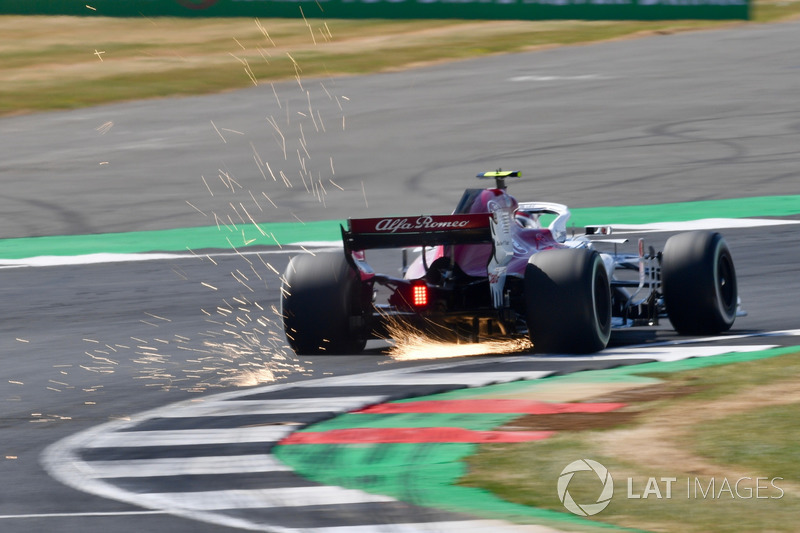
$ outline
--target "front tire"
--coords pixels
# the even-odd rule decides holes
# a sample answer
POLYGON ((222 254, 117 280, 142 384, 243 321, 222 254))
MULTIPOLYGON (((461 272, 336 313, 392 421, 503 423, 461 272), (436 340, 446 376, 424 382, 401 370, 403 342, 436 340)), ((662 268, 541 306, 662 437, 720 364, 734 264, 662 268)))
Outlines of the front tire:
POLYGON ((526 268, 524 284, 528 329, 536 353, 591 353, 604 349, 609 342, 611 326, 611 299, 609 279, 601 257, 596 251, 587 249, 553 249, 532 255, 526 268))
POLYGON ((282 291, 282 311, 285 333, 290 346, 299 355, 329 354, 334 355, 359 353, 365 348, 366 336, 358 321, 363 317, 362 286, 357 272, 350 266, 342 253, 321 253, 316 255, 304 254, 293 257, 286 269, 282 291))
POLYGON ((717 334, 729 330, 734 323, 738 302, 738 288, 732 256, 724 238, 717 232, 698 231, 678 234, 669 238, 664 248, 661 271, 662 275, 662 290, 669 319, 676 331, 682 334, 699 335, 717 334))

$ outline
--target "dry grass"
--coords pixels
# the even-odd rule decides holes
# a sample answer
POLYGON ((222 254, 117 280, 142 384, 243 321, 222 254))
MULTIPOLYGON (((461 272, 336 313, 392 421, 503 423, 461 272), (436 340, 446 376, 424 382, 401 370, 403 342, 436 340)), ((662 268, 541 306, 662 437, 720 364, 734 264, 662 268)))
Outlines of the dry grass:
MULTIPOLYGON (((630 405, 607 419, 607 428, 578 419, 557 421, 558 427, 523 417, 508 424, 516 429, 559 429, 557 436, 535 443, 482 445, 480 453, 469 458, 470 471, 463 484, 484 488, 509 501, 559 511, 564 510, 554 490, 561 468, 578 458, 589 457, 605 465, 614 476, 614 499, 608 508, 591 519, 626 527, 659 531, 731 532, 746 531, 795 531, 800 489, 796 475, 797 407, 800 403, 799 354, 663 375, 667 381, 646 387, 636 384, 615 383, 618 389, 600 388, 592 401, 624 401, 630 405), (672 497, 627 497, 628 491, 641 495, 649 479, 676 478, 672 497), (716 481, 714 496, 698 496, 696 479, 704 488, 716 481), (735 497, 720 490, 724 479, 733 484, 740 480, 735 497), (764 489, 765 479, 777 478, 776 485, 764 489), (761 484, 762 496, 749 497, 761 484)), ((573 496, 587 502, 595 500, 599 492, 596 477, 569 489, 573 496)), ((585 390, 569 400, 586 399, 585 390)))
MULTIPOLYGON (((492 54, 522 51, 542 47, 583 43, 736 24, 742 22, 686 21, 645 22, 627 21, 457 21, 320 20, 252 19, 105 18, 0 16, 0 116, 55 109, 66 109, 134 99, 210 93, 290 78, 368 73, 492 54)), ((768 3, 758 3, 755 20, 774 20, 800 14, 800 2, 768 3)))

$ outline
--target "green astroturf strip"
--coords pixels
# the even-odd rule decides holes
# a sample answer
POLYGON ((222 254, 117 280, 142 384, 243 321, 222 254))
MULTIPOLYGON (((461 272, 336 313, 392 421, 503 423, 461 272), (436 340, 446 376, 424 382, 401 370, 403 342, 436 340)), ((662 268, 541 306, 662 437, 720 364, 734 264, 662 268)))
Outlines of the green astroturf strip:
POLYGON ((257 228, 254 224, 221 227, 215 226, 152 231, 69 236, 51 236, 0 240, 0 258, 16 259, 40 256, 70 256, 100 253, 130 254, 148 252, 174 252, 190 250, 225 249, 236 249, 254 246, 273 246, 308 241, 341 241, 340 221, 320 221, 303 223, 291 222, 259 224, 257 228))
POLYGON ((456 486, 456 481, 466 473, 466 465, 460 460, 476 452, 476 444, 447 443, 423 444, 374 444, 320 445, 316 444, 279 446, 272 451, 278 458, 288 464, 299 474, 322 483, 386 495, 412 504, 459 512, 467 512, 497 519, 519 520, 532 519, 538 523, 568 523, 572 526, 595 526, 596 524, 570 514, 534 508, 507 502, 482 489, 456 486))
MULTIPOLYGON (((39 256, 68 256, 98 253, 136 253, 160 251, 167 252, 194 250, 243 248, 250 246, 274 246, 309 241, 339 241, 341 237, 339 227, 344 221, 283 222, 229 226, 213 226, 155 231, 69 236, 54 236, 0 240, 0 258, 15 259, 39 256)), ((800 215, 800 195, 788 196, 776 196, 636 206, 578 208, 573 210, 570 224, 576 227, 601 224, 642 224, 658 222, 677 222, 708 218, 776 217, 800 215)))
POLYGON ((568 223, 580 227, 587 225, 606 224, 642 224, 660 222, 677 222, 711 218, 781 217, 800 214, 800 194, 790 196, 773 196, 660 204, 634 206, 583 208, 572 210, 572 217, 568 223))
POLYGON ((455 427, 478 431, 486 430, 500 426, 522 415, 511 413, 474 414, 464 413, 414 413, 392 414, 352 414, 348 413, 306 428, 302 431, 322 432, 339 429, 364 428, 415 428, 438 427, 455 427))

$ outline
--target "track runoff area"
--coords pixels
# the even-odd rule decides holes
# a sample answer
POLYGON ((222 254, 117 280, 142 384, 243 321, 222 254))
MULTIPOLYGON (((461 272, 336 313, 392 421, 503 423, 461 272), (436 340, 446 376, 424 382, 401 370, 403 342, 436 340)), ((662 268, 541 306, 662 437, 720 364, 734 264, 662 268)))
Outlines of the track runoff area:
MULTIPOLYGON (((456 485, 465 472, 462 460, 476 451, 477 444, 534 441, 552 438, 554 431, 519 431, 501 427, 522 416, 572 413, 591 417, 625 407, 618 401, 585 402, 580 396, 563 397, 565 391, 639 389, 659 384, 654 375, 764 359, 798 351, 796 347, 777 347, 768 336, 756 338, 735 335, 667 345, 615 348, 593 356, 515 356, 478 359, 263 386, 205 397, 202 402, 185 401, 85 430, 52 445, 43 453, 42 464, 53 477, 73 488, 147 509, 223 526, 246 529, 293 532, 519 531, 516 527, 498 517, 570 530, 591 528, 585 509, 565 500, 566 513, 505 502, 485 490, 456 485)), ((800 330, 773 333, 784 337, 800 335, 800 330)))

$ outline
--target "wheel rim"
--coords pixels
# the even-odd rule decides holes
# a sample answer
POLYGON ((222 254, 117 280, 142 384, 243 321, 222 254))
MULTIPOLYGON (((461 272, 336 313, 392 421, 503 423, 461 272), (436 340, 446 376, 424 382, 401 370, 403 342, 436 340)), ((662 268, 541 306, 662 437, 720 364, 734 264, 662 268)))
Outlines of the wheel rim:
POLYGON ((610 334, 610 295, 608 290, 606 290, 607 285, 604 267, 599 258, 595 265, 595 271, 592 284, 593 303, 594 311, 597 322, 598 332, 602 340, 606 342, 610 334))
POLYGON ((728 315, 732 314, 736 305, 736 289, 735 276, 732 261, 729 255, 724 253, 718 258, 716 272, 716 290, 722 310, 728 315))

